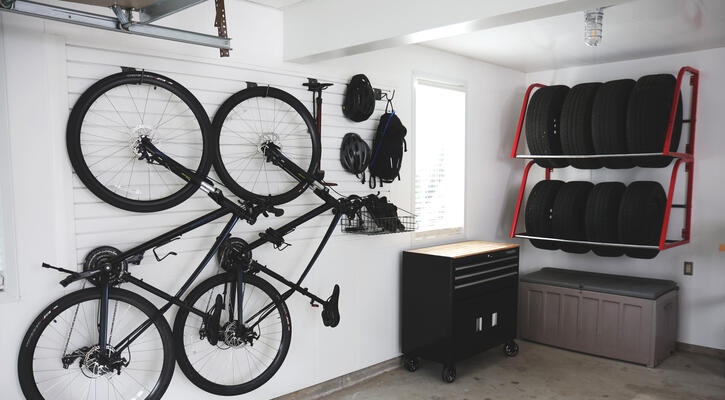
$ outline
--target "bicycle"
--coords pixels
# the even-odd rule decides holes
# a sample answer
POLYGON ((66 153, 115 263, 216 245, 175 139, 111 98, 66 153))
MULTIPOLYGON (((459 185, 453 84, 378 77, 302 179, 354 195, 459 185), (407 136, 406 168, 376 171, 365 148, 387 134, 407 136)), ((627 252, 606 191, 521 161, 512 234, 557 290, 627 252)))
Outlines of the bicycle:
MULTIPOLYGON (((69 118, 67 143, 71 162, 79 177, 94 194, 113 205, 133 211, 156 211, 179 204, 200 188, 219 208, 123 252, 109 246, 97 247, 86 256, 80 273, 43 263, 43 267, 68 274, 60 283, 65 287, 76 281, 90 282, 94 287, 82 288, 51 303, 32 323, 22 342, 18 360, 18 371, 23 394, 29 399, 139 398, 160 399, 168 387, 177 361, 184 374, 202 390, 221 395, 235 395, 250 392, 267 382, 282 365, 291 342, 291 319, 285 302, 295 291, 311 299, 312 305, 322 305, 323 324, 335 328, 340 320, 338 305, 340 289, 336 284, 329 298, 323 299, 301 286, 343 215, 353 216, 362 206, 356 198, 332 197, 319 169, 321 148, 316 121, 299 101, 287 93, 271 87, 250 87, 237 93, 222 104, 211 126, 201 105, 185 88, 167 77, 149 72, 126 69, 100 81, 81 95, 69 118), (127 265, 138 264, 149 249, 159 262, 174 252, 160 257, 156 250, 187 232, 226 216, 230 218, 201 262, 173 296, 132 275, 127 265), (282 250, 287 244, 283 237, 300 225, 332 209, 334 218, 298 281, 290 281, 252 258, 252 250, 269 243, 282 250), (298 196, 310 187, 324 203, 276 229, 269 228, 250 243, 230 236, 233 228, 241 219, 252 225, 261 216, 281 216, 285 212, 276 206, 298 196), (244 108, 256 102, 260 127, 253 142, 251 133, 234 142, 230 137, 241 134, 228 116, 248 113, 244 108), (262 159, 253 182, 243 177, 247 168, 233 169, 234 156, 262 159), (211 158, 223 183, 243 200, 233 202, 207 177, 211 158), (202 281, 181 299, 215 255, 219 259, 222 272, 202 281), (122 283, 131 284, 167 301, 160 309, 138 294, 118 287, 122 283), (273 103, 273 130, 264 130, 261 103, 273 103), (270 182, 266 164, 276 166, 288 179, 270 182), (164 117, 173 95, 187 108, 164 117), (163 316, 174 304, 179 307, 173 330, 163 316), (282 294, 260 275, 264 274, 290 288, 282 294), (147 108, 155 102, 164 110, 153 124, 145 120, 156 115, 147 108), (185 119, 187 128, 176 126, 173 133, 163 131, 173 120, 185 119), (125 88, 133 101, 127 107, 117 105, 125 88), (254 191, 263 169, 268 184, 254 191), (283 118, 276 120, 278 106, 288 105, 283 118), (137 166, 144 166, 145 182, 135 175, 137 166), (129 125, 127 119, 134 110, 140 123, 129 125), (131 89, 145 99, 143 108, 136 102, 131 89), (291 124, 286 142, 279 127, 291 124), (97 124, 103 118, 126 127, 97 124), (126 170, 123 174, 105 164, 112 162, 126 170), (164 90, 161 96, 150 100, 151 91, 164 90), (171 185, 164 175, 181 178, 171 185), (239 147, 251 147, 255 151, 239 153, 239 147), (107 103, 114 111, 93 107, 107 103), (175 151, 173 156, 158 147, 175 151)), ((316 114, 321 117, 321 93, 328 84, 320 84, 309 88, 320 97, 316 114)))

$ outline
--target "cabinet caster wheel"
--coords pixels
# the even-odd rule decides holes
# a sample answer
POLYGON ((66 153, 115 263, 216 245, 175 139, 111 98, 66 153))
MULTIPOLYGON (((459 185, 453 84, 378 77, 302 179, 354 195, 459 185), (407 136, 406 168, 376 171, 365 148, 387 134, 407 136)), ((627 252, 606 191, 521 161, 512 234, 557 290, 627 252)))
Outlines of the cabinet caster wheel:
POLYGON ((456 370, 455 366, 447 365, 443 367, 442 372, 442 380, 447 383, 451 383, 455 381, 456 375, 456 370))
POLYGON ((519 350, 519 348, 515 341, 511 340, 505 344, 503 348, 504 354, 509 357, 513 357, 517 355, 519 350))
POLYGON ((416 357, 406 357, 408 356, 404 357, 404 368, 410 372, 414 372, 418 370, 420 365, 420 360, 416 357))

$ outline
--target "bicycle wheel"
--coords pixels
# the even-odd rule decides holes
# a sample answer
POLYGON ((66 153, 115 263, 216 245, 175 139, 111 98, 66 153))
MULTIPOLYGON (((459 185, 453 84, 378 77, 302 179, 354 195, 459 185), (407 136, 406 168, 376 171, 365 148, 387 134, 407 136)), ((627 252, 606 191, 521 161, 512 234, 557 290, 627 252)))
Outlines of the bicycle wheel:
POLYGON ((138 144, 142 138, 148 137, 155 146, 178 162, 201 176, 206 176, 211 167, 207 139, 211 127, 208 116, 199 102, 189 91, 176 82, 164 76, 144 71, 125 71, 105 78, 94 84, 81 95, 72 110, 67 127, 67 148, 71 163, 77 175, 89 190, 102 200, 121 209, 138 212, 150 212, 168 209, 186 200, 198 189, 198 185, 183 180, 164 167, 139 160, 138 144))
POLYGON ((236 195, 247 200, 258 202, 266 201, 272 204, 280 204, 288 202, 300 195, 308 186, 308 181, 301 182, 266 160, 265 156, 260 149, 263 144, 271 142, 280 147, 282 153, 310 176, 314 175, 319 168, 321 148, 314 119, 302 103, 293 96, 279 89, 268 87, 253 87, 238 92, 225 101, 215 115, 213 123, 214 135, 216 139, 214 165, 216 171, 223 183, 236 195))
POLYGON ((236 316, 236 302, 231 295, 236 277, 223 273, 205 280, 192 290, 185 300, 186 304, 211 314, 218 294, 222 295, 223 310, 218 320, 219 340, 214 346, 207 339, 205 322, 202 318, 181 308, 174 322, 174 336, 178 350, 177 361, 184 374, 197 386, 208 392, 220 395, 236 395, 250 392, 268 381, 280 367, 286 357, 291 339, 291 324, 288 308, 278 293, 268 282, 258 277, 247 274, 244 278, 243 316, 244 326, 251 329, 240 335, 235 328, 235 318, 230 320, 230 308, 236 316))
POLYGON ((174 369, 174 354, 171 329, 164 318, 159 318, 136 340, 127 349, 116 353, 113 344, 119 342, 138 326, 149 318, 156 316, 158 311, 150 302, 127 290, 111 288, 108 315, 108 360, 104 360, 98 347, 98 310, 100 295, 98 288, 90 288, 71 293, 55 301, 38 316, 27 331, 22 343, 18 360, 18 372, 22 391, 28 400, 67 400, 90 399, 100 400, 127 399, 160 399, 169 385, 174 369))

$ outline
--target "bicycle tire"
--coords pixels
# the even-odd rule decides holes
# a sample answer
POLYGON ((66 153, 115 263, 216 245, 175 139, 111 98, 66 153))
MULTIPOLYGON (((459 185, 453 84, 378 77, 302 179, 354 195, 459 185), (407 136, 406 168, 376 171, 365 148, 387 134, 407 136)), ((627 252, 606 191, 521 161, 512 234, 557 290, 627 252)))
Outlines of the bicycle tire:
MULTIPOLYGON (((226 385, 215 382, 202 375, 205 365, 200 366, 201 372, 197 370, 191 362, 187 353, 187 347, 194 345, 202 344, 203 351, 210 347, 214 347, 206 340, 199 341, 198 332, 195 327, 189 326, 187 319, 190 315, 189 311, 181 308, 177 314, 174 324, 174 338, 177 350, 177 361, 181 369, 190 381, 200 388, 210 393, 227 396, 238 395, 252 391, 265 383, 275 374, 282 364, 288 352, 291 340, 291 322, 289 312, 279 293, 271 284, 259 277, 249 274, 244 276, 244 283, 254 288, 246 287, 244 293, 256 293, 255 288, 263 292, 274 304, 274 308, 279 313, 280 331, 280 341, 279 346, 270 365, 254 378, 243 383, 226 385), (185 336, 191 336, 196 343, 184 343, 185 336), (185 335, 187 326, 191 331, 192 335, 185 335)), ((200 301, 205 304, 202 296, 212 289, 209 299, 214 298, 214 288, 218 286, 233 282, 236 278, 235 274, 222 273, 207 279, 193 289, 185 299, 185 303, 192 306, 200 301)), ((228 345, 221 338, 216 347, 228 345)), ((245 304, 256 305, 256 300, 251 302, 245 298, 245 304)), ((205 362, 209 363, 209 351, 203 356, 207 358, 205 362)), ((233 380, 235 380, 234 371, 234 363, 232 369, 233 380)), ((273 313, 266 318, 274 318, 273 313)), ((229 361, 234 362, 233 354, 229 361)), ((235 350, 230 347, 224 350, 235 350)), ((266 342, 260 342, 268 346, 266 342)), ((253 345, 248 349, 254 349, 253 345)))
POLYGON ((309 182, 296 180, 270 163, 268 170, 265 156, 258 150, 262 142, 271 141, 282 147, 282 152, 298 165, 302 162, 301 168, 306 171, 308 177, 315 176, 320 166, 321 148, 316 123, 307 108, 296 98, 287 92, 271 87, 251 87, 238 92, 225 101, 216 112, 212 125, 214 133, 214 168, 221 180, 235 195, 250 201, 275 205, 286 203, 301 195, 309 186, 309 182), (253 120, 244 118, 236 110, 239 106, 242 114, 248 111, 245 107, 253 107, 256 103, 258 116, 252 114, 253 120), (267 183, 267 194, 263 184, 259 191, 254 190, 263 170, 267 183), (289 181, 283 182, 273 182, 269 180, 269 173, 276 174, 289 181), (281 119, 277 121, 277 106, 289 108, 281 119), (301 139, 294 138, 295 128, 303 124, 305 133, 300 133, 301 139), (264 110, 265 118, 262 117, 261 98, 273 104, 264 110), (284 121, 293 111, 300 118, 291 122, 284 121), (228 153, 239 147, 248 147, 244 153, 228 153), (288 150, 290 146, 306 153, 296 155, 288 150), (240 121, 237 130, 231 127, 232 121, 240 121), (294 136, 289 139, 294 144, 284 144, 283 141, 290 135, 294 136), (293 127, 284 134, 282 125, 293 127), (281 184, 279 189, 272 190, 271 184, 281 184), (228 118, 233 112, 237 114, 238 119, 228 118), (259 162, 259 168, 254 164, 248 169, 252 161, 259 162), (265 125, 273 129, 265 132, 265 125), (254 101, 254 104, 247 103, 243 105, 246 101, 254 101), (235 155, 239 158, 230 161, 235 155), (269 113, 271 107, 272 111, 271 119, 269 113), (302 143, 295 143, 296 139, 302 143), (255 126, 259 123, 259 129, 255 126))
POLYGON ((67 124, 66 143, 70 161, 78 177, 91 192, 106 203, 128 211, 139 212, 152 212, 164 210, 175 206, 192 196, 199 186, 190 182, 186 182, 161 166, 151 165, 139 158, 133 147, 136 137, 149 136, 164 153, 176 148, 181 154, 173 158, 202 177, 207 175, 212 165, 209 135, 211 126, 208 115, 198 100, 186 88, 169 78, 152 72, 133 70, 111 75, 100 80, 88 88, 79 98, 72 110, 67 124), (150 120, 154 113, 147 110, 152 86, 154 95, 151 105, 157 104, 161 112, 154 126, 144 124, 148 112, 150 120), (107 183, 103 184, 99 178, 110 170, 104 170, 114 157, 122 158, 118 172, 111 170, 114 174, 107 183), (173 96, 188 107, 189 111, 166 117, 166 111, 174 111, 178 102, 169 107, 173 96), (142 92, 137 102, 129 87, 144 85, 148 87, 144 100, 142 92), (187 143, 188 135, 198 132, 200 143, 187 143), (112 101, 113 96, 127 103, 128 112, 112 101), (145 185, 142 178, 147 174, 147 199, 141 199, 145 185), (123 85, 128 93, 128 99, 121 98, 116 89, 124 94, 123 85), (157 92, 158 87, 170 93, 165 101, 162 91, 157 92), (140 122, 132 127, 128 122, 132 118, 140 122), (103 106, 99 100, 102 96, 108 105, 103 106), (124 128, 128 129, 128 138, 123 137, 124 128), (111 153, 98 153, 110 147, 111 153), (98 119, 103 125, 94 124, 94 119, 98 119), (86 131, 91 127, 95 129, 93 134, 86 131), (94 137, 98 144, 89 144, 94 137), (120 128, 113 128, 117 122, 121 124, 120 128), (152 199, 154 191, 161 192, 152 199), (126 174, 128 174, 128 183, 124 184, 126 174), (97 110, 92 109, 98 100, 97 110), (110 105, 112 109, 102 110, 110 105), (180 143, 173 143, 169 140, 176 140, 180 143), (123 156, 128 160, 125 165, 123 156), (86 160, 92 156, 98 158, 86 160), (112 182, 118 176, 118 182, 112 182), (146 171, 140 170, 145 165, 146 171))
MULTIPOLYGON (((99 301, 101 291, 97 288, 89 288, 74 292, 60 298, 53 302, 41 312, 30 326, 22 342, 18 358, 18 373, 21 389, 26 398, 30 400, 41 400, 45 399, 39 390, 33 367, 34 358, 39 339, 48 326, 57 329, 50 324, 61 318, 62 313, 75 305, 80 305, 86 301, 99 301)), ((167 389, 172 378, 175 367, 174 361, 175 359, 172 332, 168 324, 164 318, 156 318, 153 325, 159 334, 163 350, 163 357, 162 366, 158 381, 145 399, 150 400, 156 400, 161 398, 167 389)), ((132 292, 117 288, 111 288, 109 294, 110 300, 122 301, 130 306, 124 315, 128 314, 131 306, 135 307, 149 318, 158 317, 158 309, 147 300, 132 292)), ((120 379, 125 370, 121 369, 121 375, 116 376, 116 371, 108 372, 115 375, 111 379, 120 379)), ((65 399, 74 400, 80 397, 74 396, 72 390, 65 399)), ((53 397, 47 397, 47 400, 65 400, 54 395, 53 397)), ((129 356, 129 366, 134 365, 134 359, 129 356)), ((139 377, 134 377, 127 371, 132 382, 139 377)), ((89 383, 87 395, 90 395, 90 383, 89 383)), ((71 383, 76 382, 77 376, 71 383)), ((63 368, 59 364, 58 368, 63 368)), ((133 394, 138 396, 138 392, 133 394)))

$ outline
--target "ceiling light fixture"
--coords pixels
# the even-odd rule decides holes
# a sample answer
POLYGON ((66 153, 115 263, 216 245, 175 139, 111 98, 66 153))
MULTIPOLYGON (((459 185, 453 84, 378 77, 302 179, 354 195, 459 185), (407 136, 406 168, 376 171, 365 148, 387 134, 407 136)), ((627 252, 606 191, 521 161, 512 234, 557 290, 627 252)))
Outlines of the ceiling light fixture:
POLYGON ((603 8, 598 8, 591 10, 587 10, 585 14, 584 41, 587 46, 592 47, 597 47, 601 43, 602 37, 603 8))

